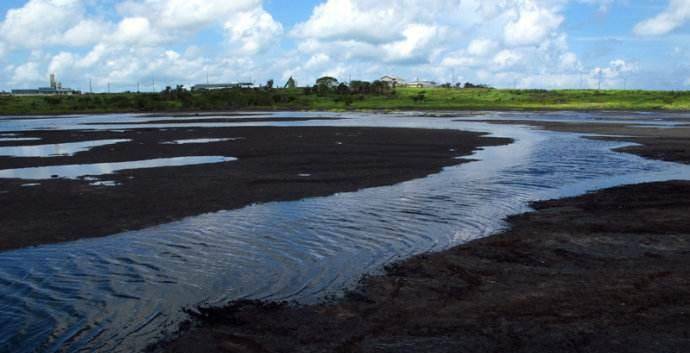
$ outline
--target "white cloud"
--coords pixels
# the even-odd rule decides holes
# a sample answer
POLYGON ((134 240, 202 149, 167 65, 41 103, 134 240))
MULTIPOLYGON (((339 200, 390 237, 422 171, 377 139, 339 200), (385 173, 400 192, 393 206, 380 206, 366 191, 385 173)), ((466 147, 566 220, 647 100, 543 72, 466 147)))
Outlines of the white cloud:
POLYGON ((298 24, 293 30, 293 34, 301 38, 308 38, 322 40, 352 40, 375 44, 383 43, 400 39, 398 24, 391 22, 394 9, 387 9, 383 6, 375 8, 360 8, 359 2, 347 0, 330 0, 316 7, 310 19, 303 23, 298 24), (372 32, 370 25, 377 23, 380 29, 372 32))
POLYGON ((507 68, 513 66, 519 62, 522 58, 521 54, 511 50, 505 49, 495 55, 493 59, 493 63, 499 68, 507 68))
POLYGON ((690 0, 670 0, 669 4, 665 10, 653 17, 639 23, 635 26, 634 31, 636 34, 645 36, 662 35, 670 32, 690 21, 690 0))
POLYGON ((123 20, 119 23, 117 31, 112 39, 117 43, 134 44, 148 46, 177 42, 211 26, 223 27, 235 54, 251 55, 260 52, 279 38, 283 32, 283 27, 267 12, 263 9, 261 0, 236 0, 232 1, 220 0, 155 0, 135 1, 127 0, 117 6, 118 12, 124 16, 123 20))
POLYGON ((5 16, 5 20, 0 24, 0 38, 8 45, 12 47, 38 48, 44 45, 80 45, 84 42, 73 43, 68 39, 74 39, 74 35, 65 38, 66 33, 70 32, 74 27, 79 25, 84 13, 84 8, 80 0, 30 0, 22 7, 8 10, 5 16))
POLYGON ((463 51, 458 51, 446 55, 441 61, 441 65, 445 67, 465 68, 478 65, 481 62, 475 58, 470 56, 463 51))
POLYGON ((269 45, 275 42, 283 32, 283 28, 281 24, 275 21, 271 15, 261 8, 254 8, 256 9, 235 14, 232 18, 225 22, 224 26, 227 31, 232 42, 239 43, 240 50, 244 53, 253 54, 261 51, 269 45))
POLYGON ((362 60, 387 64, 417 64, 426 63, 461 31, 470 28, 480 20, 470 16, 479 5, 478 1, 445 0, 427 1, 405 0, 328 0, 316 7, 308 20, 295 26, 291 34, 301 42, 299 46, 300 51, 313 55, 317 53, 335 53, 337 59, 352 61, 362 60))
POLYGON ((616 59, 609 62, 609 65, 605 67, 595 67, 589 74, 588 78, 590 87, 599 87, 600 83, 602 88, 623 88, 624 85, 627 85, 627 81, 631 78, 631 75, 635 74, 639 69, 636 63, 627 62, 622 59, 616 59))
POLYGON ((132 45, 154 45, 162 42, 163 38, 153 29, 149 20, 144 17, 129 17, 123 19, 118 25, 116 30, 113 35, 109 39, 119 44, 132 45))
POLYGON ((39 65, 35 62, 31 62, 31 61, 18 66, 13 70, 11 80, 12 83, 21 87, 29 87, 26 85, 35 82, 45 81, 48 79, 40 71, 39 65))
POLYGON ((535 45, 542 42, 560 26, 564 19, 563 16, 557 13, 557 8, 548 7, 541 5, 535 1, 527 0, 518 3, 517 8, 513 10, 513 19, 506 24, 504 31, 506 43, 513 46, 535 45))
POLYGON ((52 73, 59 72, 65 72, 67 68, 69 68, 74 65, 76 58, 72 53, 66 52, 61 52, 52 58, 49 67, 48 71, 52 73))
POLYGON ((63 37, 64 42, 68 43, 72 46, 78 46, 78 47, 90 45, 97 43, 111 30, 111 25, 105 22, 88 19, 84 19, 71 28, 64 32, 63 37))
MULTIPOLYGON (((517 74, 532 75, 546 71, 562 71, 580 65, 577 56, 568 50, 567 41, 560 28, 564 18, 562 13, 568 0, 523 0, 517 1, 487 0, 327 0, 316 7, 308 20, 295 26, 291 33, 299 41, 298 50, 309 57, 316 57, 320 54, 328 55, 332 63, 346 63, 349 72, 380 70, 378 74, 393 73, 412 79, 418 77, 446 82, 457 76, 471 78, 480 76, 479 71, 494 76, 491 83, 506 84, 510 75, 510 86, 517 74)), ((312 71, 309 77, 319 76, 322 71, 312 71)))
POLYGON ((493 51, 498 47, 497 43, 492 40, 488 39, 476 39, 471 41, 466 51, 471 55, 476 56, 483 56, 488 54, 493 51))
POLYGON ((402 33, 404 38, 394 42, 385 44, 381 48, 384 52, 385 57, 384 60, 388 62, 398 62, 402 63, 409 62, 417 63, 426 61, 429 55, 435 47, 435 39, 444 36, 444 29, 434 26, 415 24, 411 24, 404 29, 402 33))
MULTIPOLYGON (((385 74, 447 82, 456 78, 503 87, 564 87, 568 85, 596 87, 597 78, 591 66, 587 67, 579 56, 569 46, 564 21, 572 3, 588 4, 603 12, 613 8, 614 0, 321 0, 305 21, 286 29, 263 6, 263 0, 25 0, 24 4, 7 12, 0 22, 0 58, 4 64, 0 79, 10 85, 44 84, 48 72, 55 71, 67 85, 77 88, 92 79, 101 87, 108 83, 135 90, 137 81, 157 82, 157 86, 205 81, 207 72, 211 81, 265 80, 271 78, 284 80, 293 75, 302 84, 310 84, 319 75, 330 74, 344 80, 350 78, 371 80, 385 74), (286 31, 295 41, 282 41, 286 31)), ((641 33, 672 31, 687 21, 685 12, 689 0, 670 0, 669 9, 640 25, 641 33)), ((639 69, 627 61, 613 61, 599 69, 609 86, 618 85, 639 69)), ((676 74, 680 86, 687 75, 687 69, 676 74)))
MULTIPOLYGON (((137 81, 162 81, 157 85, 175 84, 171 81, 189 84, 205 79, 206 72, 213 80, 246 80, 259 71, 254 55, 270 49, 283 33, 283 26, 262 8, 262 0, 158 0, 97 2, 90 0, 29 0, 25 5, 8 11, 4 21, 0 22, 0 57, 6 49, 36 48, 49 51, 41 56, 27 57, 24 64, 11 68, 11 86, 41 84, 48 72, 56 72, 69 84, 78 85, 93 79, 95 84, 103 87, 108 83, 134 89, 137 81), (210 33, 219 33, 225 37, 210 54, 194 46, 194 35, 208 29, 210 33), (115 8, 115 16, 99 17, 95 13, 112 14, 115 8), (72 47, 83 48, 76 52, 72 47), (178 50, 186 46, 188 50, 178 50)), ((269 67, 265 72, 273 74, 269 67)))
POLYGON ((319 54, 314 55, 306 62, 305 67, 310 68, 323 68, 326 64, 330 63, 331 60, 329 56, 323 53, 319 53, 319 54))
POLYGON ((117 6, 119 12, 125 17, 145 17, 157 27, 168 30, 188 30, 195 31, 214 23, 221 23, 238 12, 253 10, 261 6, 261 0, 234 0, 230 1, 224 0, 149 0, 139 1, 127 0, 117 6))

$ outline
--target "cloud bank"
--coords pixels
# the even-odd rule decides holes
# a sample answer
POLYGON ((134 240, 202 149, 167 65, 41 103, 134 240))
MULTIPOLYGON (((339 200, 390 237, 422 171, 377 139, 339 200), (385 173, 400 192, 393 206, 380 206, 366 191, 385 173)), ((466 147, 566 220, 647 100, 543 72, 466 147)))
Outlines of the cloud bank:
MULTIPOLYGON (((9 9, 0 22, 0 59, 5 65, 0 72, 7 89, 11 87, 31 87, 43 83, 50 72, 56 72, 67 83, 83 89, 91 81, 99 91, 109 84, 118 90, 153 89, 169 84, 189 84, 206 81, 206 77, 214 81, 283 80, 294 75, 300 83, 309 83, 325 73, 342 79, 374 79, 384 74, 396 74, 409 79, 421 78, 443 82, 470 81, 487 83, 501 87, 542 88, 570 88, 603 86, 618 87, 636 81, 632 77, 645 70, 639 61, 622 56, 610 57, 608 61, 584 62, 578 50, 574 50, 568 30, 569 16, 575 8, 582 7, 602 15, 615 11, 616 0, 326 0, 311 8, 305 8, 303 18, 288 26, 278 21, 261 0, 129 0, 102 2, 87 0, 29 0, 20 7, 9 9)), ((670 0, 667 7, 653 17, 645 18, 628 31, 640 36, 663 36, 681 30, 690 19, 690 0, 670 0)))

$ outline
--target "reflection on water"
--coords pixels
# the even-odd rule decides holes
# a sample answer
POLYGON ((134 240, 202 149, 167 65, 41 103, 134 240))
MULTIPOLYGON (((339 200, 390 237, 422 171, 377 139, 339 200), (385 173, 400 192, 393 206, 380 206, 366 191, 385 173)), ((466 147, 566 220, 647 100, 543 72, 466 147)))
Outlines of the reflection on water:
MULTIPOLYGON (((162 330, 171 329, 184 317, 179 308, 203 303, 220 304, 230 299, 247 298, 290 300, 311 302, 352 285, 364 273, 379 270, 384 264, 419 253, 437 250, 490 234, 500 229, 505 216, 527 210, 527 202, 539 199, 572 195, 602 187, 635 182, 690 178, 690 168, 672 163, 653 161, 610 151, 617 143, 586 140, 571 134, 542 132, 528 128, 452 122, 448 119, 424 119, 404 114, 391 119, 354 114, 352 120, 330 121, 328 125, 452 128, 492 132, 496 135, 517 138, 514 145, 485 148, 472 157, 476 161, 448 168, 436 175, 395 185, 298 201, 269 203, 193 217, 157 227, 107 237, 0 253, 0 346, 14 352, 65 351, 129 352, 139 350, 160 338, 162 330)), ((312 121, 298 124, 311 126, 320 124, 312 121)))
POLYGON ((192 157, 183 157, 165 158, 136 161, 89 164, 48 166, 0 170, 0 178, 36 180, 58 178, 76 179, 81 177, 112 174, 119 171, 126 170, 152 168, 196 165, 221 163, 238 160, 236 158, 219 156, 194 156, 192 157))
POLYGON ((72 156, 77 153, 87 151, 97 147, 132 141, 128 139, 111 139, 109 140, 105 140, 87 141, 67 143, 43 145, 19 146, 14 146, 0 147, 0 156, 21 157, 47 157, 68 156, 72 156))
POLYGON ((38 141, 42 139, 40 138, 26 138, 8 137, 0 137, 0 142, 17 142, 34 141, 38 141))
POLYGON ((201 144, 219 142, 236 141, 245 139, 242 137, 237 137, 233 138, 209 138, 191 139, 175 140, 173 141, 163 142, 163 144, 201 144))
MULTIPOLYGON (((272 122, 253 122, 235 123, 227 121, 227 116, 220 115, 204 116, 204 120, 217 120, 226 122, 209 122, 199 123, 189 122, 200 118, 195 116, 175 117, 152 117, 148 115, 124 114, 111 114, 109 115, 88 115, 68 117, 48 117, 37 119, 14 117, 0 119, 0 132, 14 133, 18 131, 43 130, 65 130, 82 129, 120 131, 149 128, 169 129, 176 128, 251 126, 310 126, 339 125, 347 122, 334 120, 317 120, 302 122, 272 122), (168 124, 161 124, 156 121, 176 120, 180 123, 168 124), (121 125, 129 122, 134 123, 130 125, 121 125)), ((487 120, 532 120, 572 122, 585 121, 589 123, 616 123, 641 124, 661 126, 665 125, 670 126, 690 122, 690 113, 653 112, 655 113, 617 112, 593 113, 587 112, 440 112, 430 113, 406 112, 382 115, 396 119, 415 118, 422 116, 444 116, 448 119, 487 120), (658 120, 661 116, 665 120, 658 120)), ((266 118, 276 119, 305 118, 338 118, 367 119, 368 113, 301 112, 257 112, 251 117, 259 120, 266 118)))

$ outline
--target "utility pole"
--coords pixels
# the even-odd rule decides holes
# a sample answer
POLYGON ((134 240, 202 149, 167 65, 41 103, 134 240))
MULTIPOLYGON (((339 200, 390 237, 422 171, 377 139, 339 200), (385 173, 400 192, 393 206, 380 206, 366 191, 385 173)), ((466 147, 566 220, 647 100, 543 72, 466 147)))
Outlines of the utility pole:
POLYGON ((107 91, 109 95, 111 92, 110 86, 111 86, 110 82, 108 82, 107 85, 107 91))
POLYGON ((140 82, 137 82, 137 91, 135 92, 140 93, 140 82))
POLYGON ((93 93, 92 79, 89 79, 89 91, 92 95, 93 93))
POLYGON ((154 94, 156 90, 155 87, 155 79, 152 79, 152 91, 154 94))

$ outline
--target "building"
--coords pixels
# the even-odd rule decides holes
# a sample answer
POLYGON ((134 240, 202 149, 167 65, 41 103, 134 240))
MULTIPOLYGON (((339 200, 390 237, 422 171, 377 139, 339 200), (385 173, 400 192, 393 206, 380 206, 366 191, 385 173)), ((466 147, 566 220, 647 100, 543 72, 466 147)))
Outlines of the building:
POLYGON ((387 75, 382 77, 378 80, 384 82, 390 86, 390 87, 395 88, 399 86, 403 86, 405 84, 405 80, 402 79, 398 77, 387 75))
POLYGON ((56 80, 55 74, 50 74, 50 87, 42 87, 35 89, 13 89, 11 92, 12 95, 23 95, 27 96, 48 95, 70 95, 81 94, 80 91, 67 88, 63 88, 61 83, 56 80))
POLYGON ((417 81, 408 82, 401 85, 402 87, 423 88, 431 88, 439 86, 436 82, 432 81, 425 81, 415 80, 417 81))
POLYGON ((250 88, 254 87, 254 84, 249 82, 241 82, 237 83, 232 83, 210 84, 198 84, 191 87, 192 91, 204 91, 221 90, 225 89, 244 88, 250 88))

